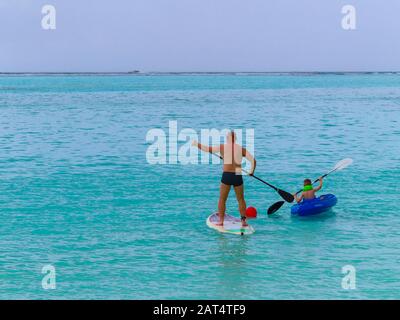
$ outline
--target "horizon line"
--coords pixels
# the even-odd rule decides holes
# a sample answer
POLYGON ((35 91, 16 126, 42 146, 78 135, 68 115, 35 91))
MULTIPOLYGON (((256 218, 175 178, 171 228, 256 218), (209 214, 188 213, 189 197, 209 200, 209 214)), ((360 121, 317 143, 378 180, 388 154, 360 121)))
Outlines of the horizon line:
POLYGON ((35 75, 149 75, 156 74, 163 75, 163 74, 167 75, 176 74, 174 75, 197 74, 207 74, 224 75, 234 74, 238 75, 243 74, 292 74, 290 75, 299 74, 368 74, 395 74, 400 73, 400 71, 396 70, 392 71, 144 71, 140 71, 136 70, 134 71, 74 71, 70 72, 60 71, 34 71, 32 72, 28 71, 14 72, 0 72, 0 75, 26 75, 30 74, 35 75))

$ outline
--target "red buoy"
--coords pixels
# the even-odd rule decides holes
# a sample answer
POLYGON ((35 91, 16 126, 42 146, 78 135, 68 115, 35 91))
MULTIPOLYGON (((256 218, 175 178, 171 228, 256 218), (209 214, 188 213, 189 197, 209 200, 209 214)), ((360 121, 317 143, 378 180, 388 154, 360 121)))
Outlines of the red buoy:
POLYGON ((257 216, 257 212, 256 208, 252 207, 248 207, 246 210, 246 217, 249 218, 256 218, 257 216))

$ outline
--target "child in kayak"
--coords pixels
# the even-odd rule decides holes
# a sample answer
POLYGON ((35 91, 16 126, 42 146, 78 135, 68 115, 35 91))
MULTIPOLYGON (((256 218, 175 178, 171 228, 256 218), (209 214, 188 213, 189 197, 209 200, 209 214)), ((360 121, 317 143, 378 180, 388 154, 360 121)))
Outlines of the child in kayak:
POLYGON ((315 199, 316 197, 316 192, 320 190, 322 188, 323 184, 323 179, 321 176, 319 179, 319 186, 315 188, 313 188, 312 183, 310 179, 305 179, 304 182, 304 186, 302 194, 300 197, 297 197, 297 193, 293 194, 294 197, 298 204, 299 203, 304 199, 307 200, 315 199))
POLYGON ((244 190, 241 166, 243 156, 251 162, 250 176, 254 173, 256 165, 256 161, 252 155, 242 146, 236 143, 236 135, 233 130, 227 134, 226 144, 222 144, 218 146, 208 146, 200 144, 198 141, 193 141, 192 145, 205 152, 214 153, 220 153, 223 159, 223 172, 220 187, 220 193, 218 205, 218 209, 220 222, 216 226, 223 226, 226 207, 226 202, 232 185, 233 186, 237 199, 243 227, 249 226, 246 222, 246 203, 244 197, 244 190))

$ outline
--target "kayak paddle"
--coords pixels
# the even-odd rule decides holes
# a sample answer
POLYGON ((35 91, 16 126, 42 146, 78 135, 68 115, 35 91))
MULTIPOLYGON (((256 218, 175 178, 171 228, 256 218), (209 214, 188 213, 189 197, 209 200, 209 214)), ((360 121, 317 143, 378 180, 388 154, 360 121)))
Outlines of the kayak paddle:
MULTIPOLYGON (((338 162, 331 171, 323 175, 322 178, 324 178, 330 174, 336 171, 339 171, 347 167, 353 163, 353 159, 349 158, 347 158, 338 162)), ((267 213, 269 215, 273 214, 281 208, 285 202, 283 201, 278 201, 272 205, 268 208, 267 213)), ((303 188, 296 193, 296 195, 302 192, 303 188)), ((314 184, 319 181, 319 178, 312 183, 314 184)))
MULTIPOLYGON (((294 196, 290 193, 280 189, 272 185, 258 177, 254 175, 249 174, 249 172, 244 169, 242 169, 242 171, 254 178, 265 184, 276 191, 286 202, 292 203, 294 200, 294 196)), ((222 156, 215 153, 211 153, 214 155, 218 157, 222 160, 223 160, 223 158, 222 156)))
POLYGON ((275 203, 268 208, 267 213, 269 215, 270 215, 274 213, 280 209, 283 205, 286 202, 284 201, 279 201, 275 203))

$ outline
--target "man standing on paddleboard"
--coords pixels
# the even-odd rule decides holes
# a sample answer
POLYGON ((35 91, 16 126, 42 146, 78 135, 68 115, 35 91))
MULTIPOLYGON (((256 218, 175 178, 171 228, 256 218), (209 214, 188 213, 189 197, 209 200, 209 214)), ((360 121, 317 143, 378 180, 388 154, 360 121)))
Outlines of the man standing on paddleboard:
POLYGON ((232 185, 233 185, 238 203, 243 227, 247 227, 246 216, 246 203, 244 197, 244 188, 242 174, 242 168, 241 166, 243 157, 247 158, 251 164, 251 169, 248 174, 253 175, 256 167, 256 161, 253 156, 242 146, 236 143, 236 135, 234 131, 230 131, 227 135, 226 143, 218 146, 209 146, 200 144, 198 141, 193 141, 192 145, 205 152, 214 153, 212 154, 220 153, 223 160, 223 171, 220 188, 220 194, 218 208, 219 216, 220 220, 217 226, 223 226, 226 207, 226 202, 232 185))

